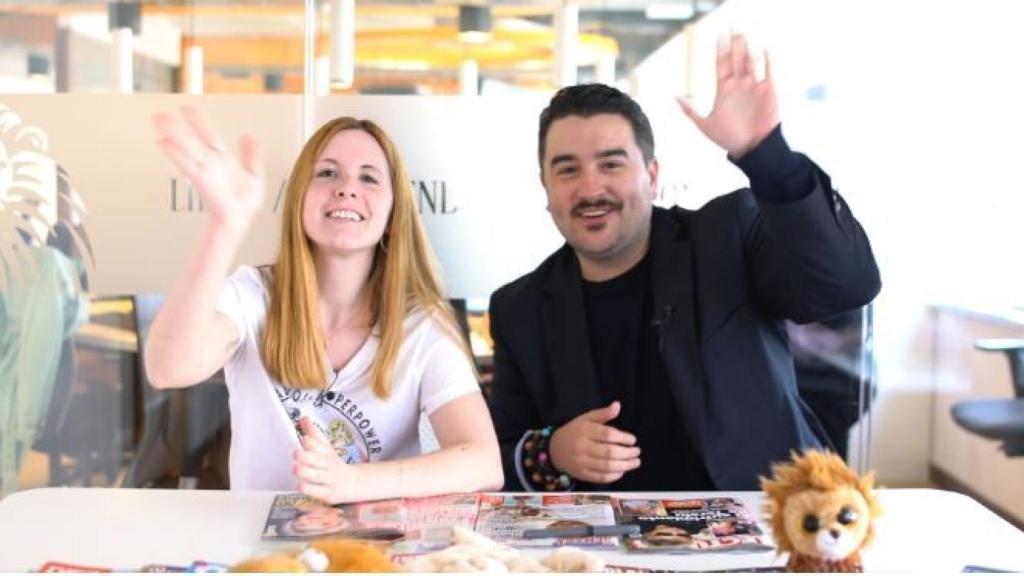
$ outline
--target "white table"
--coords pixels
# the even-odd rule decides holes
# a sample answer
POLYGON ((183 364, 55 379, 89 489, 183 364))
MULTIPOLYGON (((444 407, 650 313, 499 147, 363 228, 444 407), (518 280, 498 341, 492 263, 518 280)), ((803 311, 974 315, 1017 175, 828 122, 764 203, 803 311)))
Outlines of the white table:
MULTIPOLYGON (((35 570, 48 560, 104 567, 137 569, 149 563, 186 565, 197 559, 228 564, 287 544, 261 542, 260 535, 273 492, 248 492, 81 488, 45 488, 20 492, 0 501, 0 572, 35 570)), ((1024 571, 1024 534, 973 500, 959 494, 936 490, 883 490, 878 494, 886 515, 880 520, 876 542, 865 554, 866 571, 961 571, 967 564, 1024 571)), ((640 555, 621 552, 600 552, 608 563, 690 571, 765 566, 782 562, 771 552, 692 555, 640 555)), ((724 494, 740 498, 755 510, 761 509, 760 492, 724 494)), ((685 497, 707 496, 707 493, 638 494, 633 496, 685 497)))

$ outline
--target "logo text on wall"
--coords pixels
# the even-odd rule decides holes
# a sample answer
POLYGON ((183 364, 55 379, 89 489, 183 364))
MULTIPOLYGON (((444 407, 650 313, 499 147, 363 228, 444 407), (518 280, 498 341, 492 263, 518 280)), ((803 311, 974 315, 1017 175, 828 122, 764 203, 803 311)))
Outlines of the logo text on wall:
MULTIPOLYGON (((449 192, 446 180, 418 180, 412 179, 411 184, 420 214, 447 215, 455 214, 458 210, 449 192)), ((170 184, 170 212, 203 212, 204 208, 201 197, 187 179, 172 178, 170 184)), ((272 209, 276 213, 279 209, 284 198, 286 181, 282 181, 278 187, 272 209)))

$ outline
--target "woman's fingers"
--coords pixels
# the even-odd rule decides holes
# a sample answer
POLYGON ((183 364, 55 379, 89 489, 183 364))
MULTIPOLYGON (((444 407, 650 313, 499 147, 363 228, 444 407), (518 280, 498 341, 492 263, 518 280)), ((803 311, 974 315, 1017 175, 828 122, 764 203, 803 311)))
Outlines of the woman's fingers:
POLYGON ((180 109, 186 121, 193 131, 198 140, 204 145, 210 149, 217 152, 222 152, 227 151, 227 147, 219 135, 212 129, 202 113, 196 108, 188 106, 184 106, 180 109))
POLYGON ((166 113, 154 115, 154 125, 161 139, 173 141, 187 155, 196 160, 206 155, 206 147, 199 139, 192 128, 175 115, 166 113))
POLYGON ((175 141, 169 138, 162 138, 157 141, 157 145, 176 167, 187 177, 191 179, 195 177, 198 166, 196 160, 175 141))
POLYGON ((244 170, 256 177, 262 178, 263 173, 262 150, 255 138, 250 135, 245 135, 240 138, 241 163, 244 170))
POLYGON ((304 482, 300 482, 299 487, 299 491, 303 494, 321 501, 330 502, 330 489, 328 486, 321 484, 316 484, 304 482))

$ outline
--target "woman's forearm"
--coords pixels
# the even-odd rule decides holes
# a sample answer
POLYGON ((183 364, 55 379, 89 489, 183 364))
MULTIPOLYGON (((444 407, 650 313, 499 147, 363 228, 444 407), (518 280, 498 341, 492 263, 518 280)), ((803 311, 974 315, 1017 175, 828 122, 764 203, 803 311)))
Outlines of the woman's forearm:
POLYGON ((356 465, 353 489, 346 494, 348 501, 372 500, 395 497, 418 497, 442 494, 500 490, 503 484, 503 477, 498 447, 494 442, 481 441, 453 445, 431 453, 405 459, 356 465))
POLYGON ((230 228, 211 219, 203 232, 199 243, 154 320, 148 336, 145 353, 145 363, 148 377, 155 387, 179 387, 193 384, 207 377, 221 367, 226 360, 231 338, 225 335, 225 330, 216 330, 216 304, 233 260, 244 236, 245 229, 230 228))

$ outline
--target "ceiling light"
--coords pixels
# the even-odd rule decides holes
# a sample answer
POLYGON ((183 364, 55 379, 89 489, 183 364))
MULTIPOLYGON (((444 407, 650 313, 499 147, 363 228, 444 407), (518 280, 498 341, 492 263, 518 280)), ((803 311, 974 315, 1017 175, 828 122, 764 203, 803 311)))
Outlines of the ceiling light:
POLYGON ((653 4, 648 6, 645 10, 645 15, 648 20, 689 20, 694 16, 695 12, 693 3, 688 3, 684 4, 653 4))

